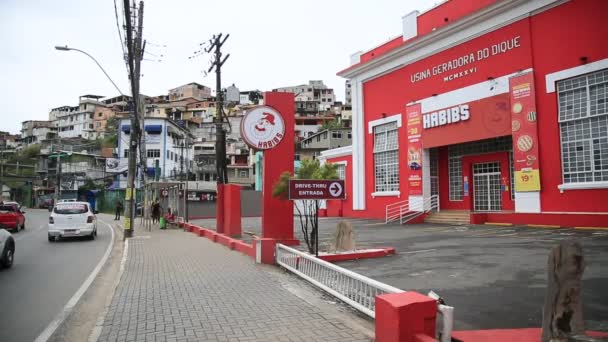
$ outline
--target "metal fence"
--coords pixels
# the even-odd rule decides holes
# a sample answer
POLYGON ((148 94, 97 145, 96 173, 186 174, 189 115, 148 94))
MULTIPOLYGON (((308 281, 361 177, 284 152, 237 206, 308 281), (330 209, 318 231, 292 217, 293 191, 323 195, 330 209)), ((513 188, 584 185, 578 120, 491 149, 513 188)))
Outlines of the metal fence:
POLYGON ((375 319, 375 296, 388 293, 400 293, 404 291, 340 267, 305 253, 278 243, 276 246, 276 260, 279 265, 298 275, 360 311, 375 319))
MULTIPOLYGON (((405 291, 366 277, 300 251, 281 244, 276 244, 276 260, 277 264, 301 277, 365 314, 375 319, 375 297, 387 293, 401 293, 405 291)), ((453 315, 454 307, 438 304, 439 323, 440 327, 438 333, 441 342, 450 342, 453 325, 453 315)), ((432 292, 428 295, 435 299, 440 300, 439 296, 432 292)))

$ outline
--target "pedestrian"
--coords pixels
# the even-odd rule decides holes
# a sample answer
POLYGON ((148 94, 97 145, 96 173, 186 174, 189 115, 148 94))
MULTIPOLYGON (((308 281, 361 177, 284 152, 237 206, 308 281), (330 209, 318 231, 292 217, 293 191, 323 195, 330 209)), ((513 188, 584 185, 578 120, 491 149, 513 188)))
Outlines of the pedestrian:
POLYGON ((123 209, 123 205, 121 201, 119 201, 121 200, 117 201, 115 209, 115 220, 120 220, 120 216, 123 209))
POLYGON ((161 213, 160 208, 160 204, 158 200, 155 200, 152 205, 152 215, 153 223, 159 222, 161 213))

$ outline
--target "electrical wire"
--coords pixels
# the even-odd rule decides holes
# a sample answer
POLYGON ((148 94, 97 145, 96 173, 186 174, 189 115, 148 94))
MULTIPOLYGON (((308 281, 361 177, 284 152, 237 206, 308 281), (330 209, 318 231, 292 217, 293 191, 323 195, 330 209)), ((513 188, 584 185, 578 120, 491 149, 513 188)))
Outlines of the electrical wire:
MULTIPOLYGON (((117 4, 116 0, 114 0, 115 18, 116 18, 117 30, 121 47, 121 48, 123 52, 123 60, 125 60, 126 53, 120 27, 120 23, 118 13, 117 4)), ((126 60, 124 64, 128 67, 126 64, 126 60)))

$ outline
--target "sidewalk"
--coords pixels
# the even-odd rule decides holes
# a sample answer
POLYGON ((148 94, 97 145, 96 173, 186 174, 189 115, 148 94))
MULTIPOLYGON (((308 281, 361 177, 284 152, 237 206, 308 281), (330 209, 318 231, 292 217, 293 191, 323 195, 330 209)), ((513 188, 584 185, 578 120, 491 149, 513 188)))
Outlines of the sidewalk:
POLYGON ((349 322, 350 313, 339 313, 337 309, 329 304, 313 305, 292 293, 287 287, 297 287, 297 282, 272 267, 256 265, 251 259, 205 239, 177 230, 160 231, 155 229, 151 232, 140 230, 135 233, 137 237, 129 240, 127 257, 123 274, 106 314, 98 341, 307 341, 370 341, 369 331, 349 322))

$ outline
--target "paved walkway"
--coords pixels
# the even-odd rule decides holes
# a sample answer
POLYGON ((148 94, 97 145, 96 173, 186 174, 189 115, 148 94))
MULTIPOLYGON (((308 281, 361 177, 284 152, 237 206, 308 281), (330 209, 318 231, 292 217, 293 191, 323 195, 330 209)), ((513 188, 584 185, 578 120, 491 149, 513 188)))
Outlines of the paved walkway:
POLYGON ((160 231, 156 230, 152 232, 138 232, 138 237, 129 241, 128 256, 122 276, 106 315, 98 341, 324 341, 370 341, 365 331, 344 320, 346 314, 336 315, 335 309, 310 304, 286 289, 284 282, 294 280, 267 266, 256 265, 252 259, 195 235, 176 230, 160 231))

